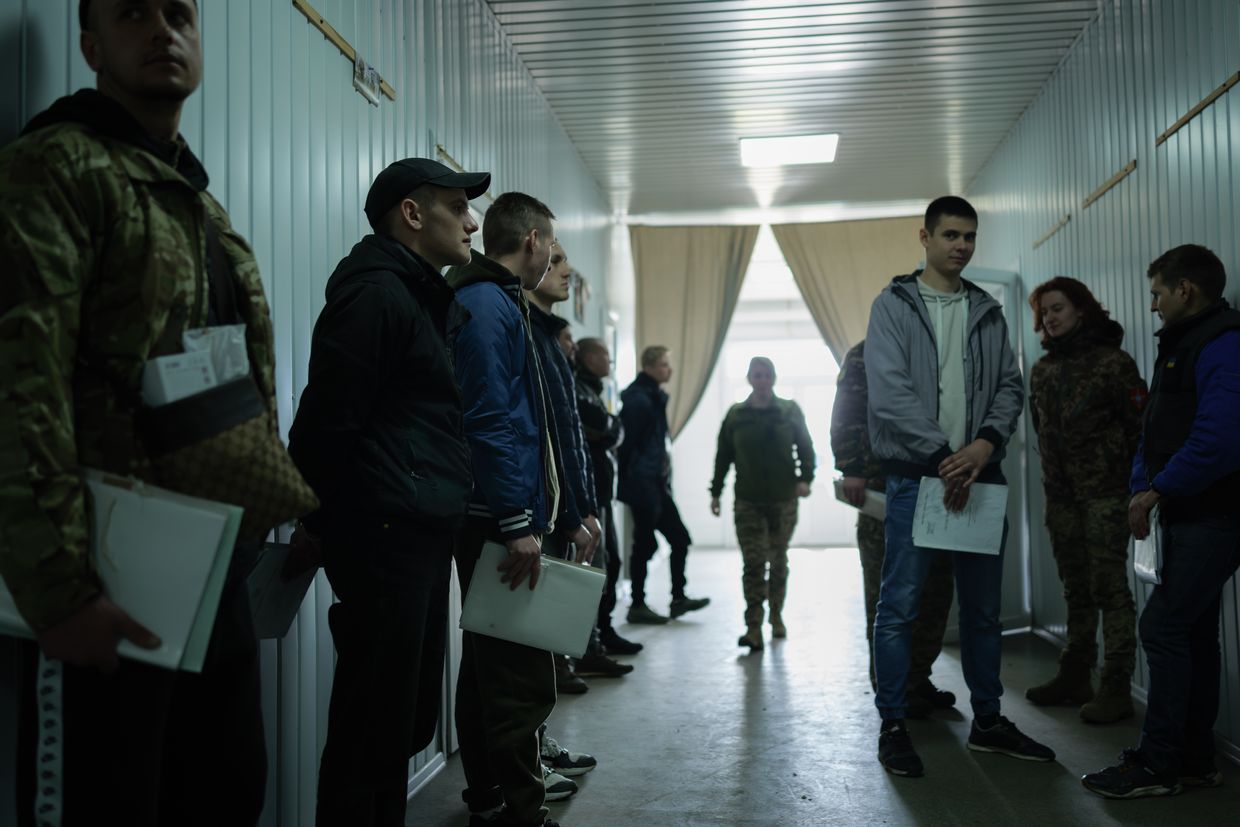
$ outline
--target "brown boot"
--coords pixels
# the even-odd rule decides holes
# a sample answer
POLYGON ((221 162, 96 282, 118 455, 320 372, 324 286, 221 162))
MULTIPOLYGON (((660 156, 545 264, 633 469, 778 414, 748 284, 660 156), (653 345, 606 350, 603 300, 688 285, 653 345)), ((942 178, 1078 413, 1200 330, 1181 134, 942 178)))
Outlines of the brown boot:
POLYGON ((1093 699, 1094 695, 1091 683, 1091 666, 1072 659, 1061 659, 1057 674, 1049 682, 1027 689, 1026 698, 1036 705, 1044 706, 1063 705, 1079 706, 1093 699))
POLYGON ((783 621, 780 613, 772 611, 769 620, 771 626, 773 638, 781 639, 787 637, 787 629, 783 621))
POLYGON ((753 651, 763 650, 764 645, 761 625, 749 626, 747 632, 738 639, 738 646, 747 646, 753 651))
POLYGON ((1089 723, 1106 724, 1132 717, 1134 713, 1129 678, 1125 675, 1118 678, 1107 676, 1102 679, 1099 690, 1094 699, 1081 706, 1079 713, 1081 719, 1089 723))

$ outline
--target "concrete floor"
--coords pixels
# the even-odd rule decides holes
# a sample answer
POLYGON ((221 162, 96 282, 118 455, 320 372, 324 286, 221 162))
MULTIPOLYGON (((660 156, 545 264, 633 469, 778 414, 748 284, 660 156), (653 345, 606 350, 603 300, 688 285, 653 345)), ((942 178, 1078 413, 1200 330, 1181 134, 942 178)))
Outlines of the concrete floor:
MULTIPOLYGON (((1083 791, 1078 776, 1111 764, 1123 747, 1135 744, 1140 729, 1134 720, 1103 728, 1081 724, 1074 709, 1042 709, 1025 702, 1023 690, 1053 673, 1057 650, 1030 634, 1011 635, 1004 642, 1003 680, 1007 690, 1003 712, 1026 732, 1057 750, 1058 762, 1039 764, 965 750, 970 721, 958 650, 949 646, 936 664, 934 681, 957 694, 959 709, 909 726, 927 770, 924 779, 901 779, 887 775, 876 761, 877 717, 868 680, 859 566, 855 550, 794 550, 786 619, 790 635, 753 654, 734 645, 743 628, 739 553, 695 550, 689 557, 689 594, 712 597, 712 606, 662 627, 619 626, 622 635, 646 644, 645 652, 628 659, 637 669, 623 679, 593 679, 588 694, 560 698, 549 731, 566 748, 596 755, 600 767, 579 780, 581 792, 565 802, 550 805, 553 817, 568 827, 751 825, 801 827, 824 825, 1175 825, 1240 825, 1240 769, 1220 758, 1226 786, 1167 798, 1111 803, 1083 791)), ((469 819, 459 796, 464 782, 457 756, 411 800, 407 825, 463 827, 469 819)), ((664 565, 651 574, 651 604, 659 610, 666 605, 667 571, 664 565)))

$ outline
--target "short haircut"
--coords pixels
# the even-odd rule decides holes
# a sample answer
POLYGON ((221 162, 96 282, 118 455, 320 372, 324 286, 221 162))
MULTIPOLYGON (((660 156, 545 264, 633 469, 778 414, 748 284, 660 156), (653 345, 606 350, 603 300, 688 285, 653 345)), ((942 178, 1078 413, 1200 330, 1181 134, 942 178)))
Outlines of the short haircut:
POLYGON ((549 237, 552 229, 551 221, 556 217, 547 206, 536 198, 519 192, 510 192, 499 195, 486 211, 483 226, 483 242, 485 255, 500 256, 516 252, 531 230, 536 230, 549 237))
POLYGON ((641 355, 641 365, 643 369, 655 366, 658 362, 670 352, 670 348, 660 345, 652 345, 645 348, 641 355))
MULTIPOLYGON (((90 31, 91 29, 89 17, 91 5, 91 0, 79 0, 78 14, 80 27, 81 31, 90 31)), ((197 9, 197 0, 193 0, 193 4, 197 9)))
POLYGON ((429 183, 420 185, 401 199, 382 219, 381 228, 385 234, 391 236, 400 221, 398 208, 403 201, 407 199, 415 201, 421 207, 429 208, 436 203, 441 187, 429 183))
POLYGON ((770 358, 763 356, 756 356, 751 359, 747 372, 747 376, 751 375, 756 367, 761 366, 768 369, 772 377, 776 377, 776 371, 773 362, 770 358))
POLYGON ((608 354, 608 350, 605 344, 600 339, 592 337, 588 337, 579 340, 576 342, 579 358, 592 354, 608 354))
POLYGON ((1147 274, 1148 278, 1161 277, 1163 284, 1169 285, 1182 279, 1195 284, 1211 300, 1221 298, 1226 286, 1226 275, 1224 266, 1219 258, 1209 249, 1201 245, 1185 244, 1174 248, 1162 254, 1150 264, 1147 274))
POLYGON ((1042 298, 1047 292, 1060 291, 1082 315, 1081 328, 1095 327, 1109 318, 1109 314, 1085 284, 1078 280, 1067 276, 1057 276, 1035 287, 1030 296, 1029 302, 1033 312, 1035 332, 1043 332, 1043 323, 1041 303, 1042 298))
POLYGON ((978 223, 978 216, 976 211, 969 202, 959 196, 944 196, 934 199, 927 208, 924 219, 924 228, 932 235, 943 217, 955 217, 968 219, 978 223))

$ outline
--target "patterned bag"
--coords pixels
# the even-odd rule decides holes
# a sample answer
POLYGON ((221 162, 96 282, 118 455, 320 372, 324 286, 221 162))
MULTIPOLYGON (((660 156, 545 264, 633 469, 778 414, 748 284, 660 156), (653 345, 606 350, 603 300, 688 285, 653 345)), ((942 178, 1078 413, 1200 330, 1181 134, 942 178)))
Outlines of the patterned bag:
POLYGON ((318 500, 289 457, 251 375, 160 407, 143 407, 138 414, 138 425, 161 486, 192 496, 238 505, 245 508, 238 539, 259 542, 277 525, 317 509, 318 500))

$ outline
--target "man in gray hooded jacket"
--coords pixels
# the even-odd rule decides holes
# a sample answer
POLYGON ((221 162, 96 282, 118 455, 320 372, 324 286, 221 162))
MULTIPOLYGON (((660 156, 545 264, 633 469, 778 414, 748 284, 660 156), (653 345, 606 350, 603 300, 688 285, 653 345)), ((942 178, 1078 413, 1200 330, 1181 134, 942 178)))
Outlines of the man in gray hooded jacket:
MULTIPOLYGON (((966 508, 972 483, 1005 483, 999 464, 1023 406, 1023 386, 1000 305, 984 291, 961 277, 976 244, 977 212, 963 199, 947 195, 929 204, 919 238, 926 252, 926 269, 895 278, 872 304, 864 355, 869 387, 869 429, 872 449, 887 474, 886 552, 874 633, 874 655, 877 681, 876 704, 882 717, 878 759, 892 775, 922 776, 923 767, 904 725, 910 634, 933 555, 912 542, 913 519, 922 478, 942 478, 945 507, 954 512, 966 508)), ((975 717, 967 746, 974 751, 995 752, 1033 761, 1052 761, 1055 753, 1024 735, 999 713, 1001 636, 999 617, 1003 560, 1000 554, 954 553, 962 663, 975 717)))

